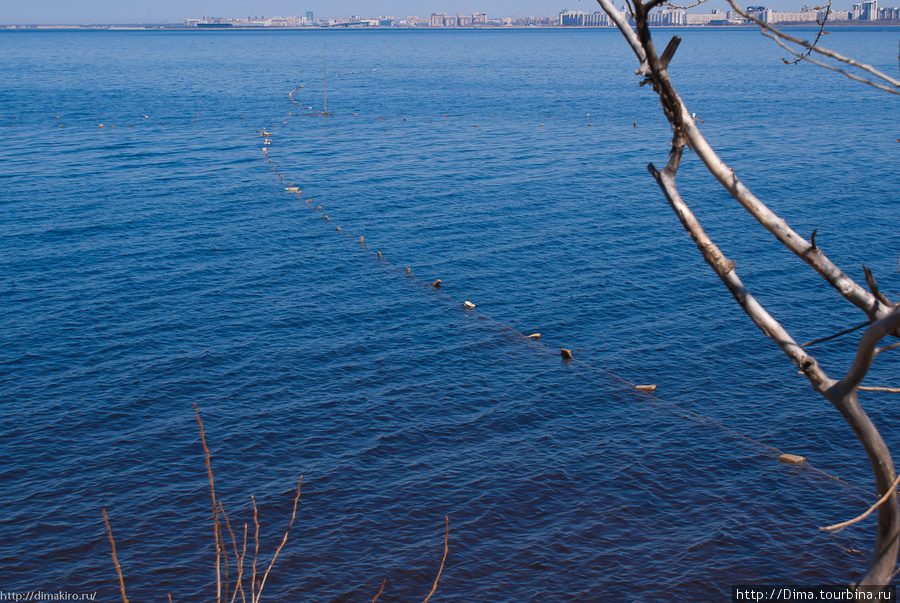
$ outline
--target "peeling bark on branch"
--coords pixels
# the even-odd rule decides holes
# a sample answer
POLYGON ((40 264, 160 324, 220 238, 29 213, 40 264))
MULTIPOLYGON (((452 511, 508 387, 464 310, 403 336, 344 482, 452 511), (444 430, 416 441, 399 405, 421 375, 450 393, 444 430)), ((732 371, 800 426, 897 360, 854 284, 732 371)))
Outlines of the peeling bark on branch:
MULTIPOLYGON (((649 11, 659 4, 659 0, 636 0, 631 4, 637 32, 632 29, 610 0, 597 0, 620 30, 641 64, 635 73, 645 77, 659 97, 661 106, 673 129, 670 154, 666 168, 660 172, 652 163, 648 168, 685 229, 690 235, 705 260, 713 269, 745 312, 763 333, 775 342, 809 380, 813 388, 835 406, 853 430, 869 458, 880 497, 885 499, 878 504, 878 522, 874 552, 870 567, 861 580, 858 589, 867 592, 875 592, 889 582, 897 559, 900 522, 893 464, 889 451, 877 430, 860 406, 857 394, 861 383, 877 354, 894 346, 877 347, 882 338, 890 334, 900 334, 900 311, 879 291, 871 272, 866 269, 866 277, 871 293, 848 276, 827 258, 815 242, 815 230, 809 243, 751 193, 708 144, 670 81, 666 68, 677 44, 670 44, 662 59, 656 54, 648 24, 649 11), (748 291, 735 272, 735 264, 713 243, 679 193, 675 181, 685 145, 693 149, 707 169, 745 210, 752 216, 782 244, 810 266, 843 297, 866 314, 868 327, 861 338, 853 365, 845 378, 839 381, 830 378, 821 368, 813 356, 809 355, 748 291)), ((842 61, 858 66, 869 67, 841 57, 842 61)), ((832 339, 836 335, 811 342, 807 345, 832 339)), ((855 327, 837 335, 850 333, 855 327)))

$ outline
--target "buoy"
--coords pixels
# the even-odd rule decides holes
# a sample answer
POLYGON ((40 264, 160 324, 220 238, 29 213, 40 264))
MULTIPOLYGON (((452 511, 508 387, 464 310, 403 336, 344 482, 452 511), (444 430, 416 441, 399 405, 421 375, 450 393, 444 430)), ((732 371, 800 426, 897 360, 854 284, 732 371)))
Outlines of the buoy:
POLYGON ((441 279, 438 279, 431 285, 436 288, 440 288, 441 284, 441 279))
POLYGON ((652 392, 656 390, 657 385, 638 385, 634 388, 640 391, 652 392))
POLYGON ((380 259, 382 258, 382 254, 379 250, 379 252, 377 252, 378 258, 380 259))
POLYGON ((801 463, 806 461, 805 457, 797 455, 789 454, 783 454, 778 458, 779 462, 790 464, 796 464, 801 463))
POLYGON ((329 215, 325 215, 325 219, 328 220, 329 220, 331 219, 327 216, 329 215))
POLYGON ((338 231, 342 231, 342 228, 341 227, 337 227, 337 228, 338 231))
POLYGON ((529 335, 526 337, 533 339, 539 339, 541 338, 541 334, 539 333, 534 333, 529 335))
POLYGON ((469 301, 465 301, 464 304, 465 307, 469 309, 471 309, 476 307, 475 304, 469 301))
POLYGON ((572 352, 568 349, 562 348, 561 351, 561 355, 564 359, 569 360, 573 359, 572 352))
POLYGON ((311 203, 311 198, 310 198, 306 200, 307 203, 311 203))
POLYGON ((319 210, 323 209, 322 208, 322 206, 318 206, 314 209, 319 210))
POLYGON ((364 244, 364 237, 362 236, 360 236, 359 240, 360 244, 364 244))
POLYGON ((411 268, 407 268, 406 271, 407 275, 410 275, 411 273, 411 268))

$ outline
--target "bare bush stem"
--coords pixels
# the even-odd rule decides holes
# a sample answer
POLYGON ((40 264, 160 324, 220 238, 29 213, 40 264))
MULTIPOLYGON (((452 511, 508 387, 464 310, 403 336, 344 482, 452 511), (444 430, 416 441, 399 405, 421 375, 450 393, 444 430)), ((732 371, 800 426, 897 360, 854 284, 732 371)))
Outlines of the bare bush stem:
POLYGON ((275 553, 263 577, 256 595, 256 599, 255 603, 259 603, 262 590, 270 571, 274 565, 278 555, 281 551, 288 539, 289 532, 295 520, 297 507, 301 493, 302 479, 302 475, 298 484, 297 493, 294 501, 292 514, 290 522, 285 532, 284 536, 275 553))
POLYGON ((121 595, 124 603, 129 603, 129 601, 126 594, 122 570, 117 558, 115 543, 105 509, 103 508, 102 513, 108 536, 110 541, 112 558, 118 575, 121 595))
POLYGON ((449 549, 448 543, 449 533, 449 517, 445 515, 445 526, 444 549, 444 553, 440 567, 431 591, 422 603, 427 603, 436 591, 441 574, 445 564, 449 549))
POLYGON ((221 603, 222 597, 221 562, 222 545, 221 528, 219 518, 219 512, 216 500, 213 473, 211 468, 210 455, 208 447, 206 443, 204 430, 202 421, 197 404, 193 403, 199 428, 205 456, 205 462, 209 479, 214 521, 214 529, 216 553, 216 559, 215 564, 217 587, 217 603, 221 603))

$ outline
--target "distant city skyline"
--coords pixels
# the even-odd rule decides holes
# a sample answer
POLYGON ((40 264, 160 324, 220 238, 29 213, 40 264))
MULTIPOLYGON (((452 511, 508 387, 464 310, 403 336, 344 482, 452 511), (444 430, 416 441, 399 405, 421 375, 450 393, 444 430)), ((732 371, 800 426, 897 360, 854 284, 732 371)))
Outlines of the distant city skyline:
MULTIPOLYGON (((524 14, 547 17, 556 15, 562 10, 600 11, 600 6, 592 0, 415 0, 380 0, 376 2, 357 0, 253 0, 151 0, 33 0, 21 3, 5 2, 0 11, 0 25, 27 24, 59 24, 64 25, 130 23, 178 23, 189 17, 217 16, 231 18, 255 15, 276 16, 304 15, 311 10, 317 18, 326 19, 352 16, 372 17, 383 15, 402 17, 413 15, 427 18, 432 12, 461 13, 485 12, 490 18, 513 17, 524 14)), ((795 0, 772 0, 766 3, 755 0, 751 4, 761 4, 778 11, 798 11, 804 2, 795 0)), ((693 10, 704 12, 717 8, 726 10, 730 8, 725 0, 711 0, 693 10)), ((852 0, 846 0, 834 4, 832 8, 849 10, 852 0)), ((895 5, 888 0, 878 4, 895 5)))

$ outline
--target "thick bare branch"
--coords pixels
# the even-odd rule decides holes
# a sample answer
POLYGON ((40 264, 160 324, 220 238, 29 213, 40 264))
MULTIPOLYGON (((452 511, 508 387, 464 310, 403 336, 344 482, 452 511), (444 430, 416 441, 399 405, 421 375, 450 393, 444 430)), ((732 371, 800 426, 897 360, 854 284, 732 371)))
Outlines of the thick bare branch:
POLYGON ((884 337, 896 331, 900 326, 900 309, 897 309, 887 316, 875 322, 866 329, 858 345, 857 354, 853 364, 847 375, 839 384, 842 389, 849 391, 858 387, 868 371, 875 357, 878 344, 884 337))
POLYGON ((859 591, 876 593, 889 581, 897 556, 900 521, 896 491, 890 486, 895 479, 892 458, 882 438, 859 404, 857 391, 877 352, 877 343, 887 334, 900 332, 900 313, 851 279, 832 263, 813 242, 808 243, 747 189, 708 144, 669 79, 666 67, 657 55, 650 34, 647 5, 637 0, 634 5, 637 39, 644 51, 649 72, 646 76, 659 96, 661 106, 673 128, 672 148, 667 168, 660 173, 651 163, 650 170, 682 224, 692 237, 701 253, 751 319, 805 374, 815 389, 840 411, 864 448, 871 464, 879 495, 888 495, 887 502, 878 507, 878 525, 872 563, 860 583, 859 591), (856 359, 848 375, 841 382, 830 379, 807 352, 793 340, 782 326, 751 296, 735 273, 734 265, 709 238, 679 194, 674 179, 685 143, 693 149, 710 172, 739 203, 750 214, 780 242, 814 269, 846 299, 862 310, 871 322, 861 340, 856 359))
POLYGON ((628 23, 624 15, 617 10, 611 0, 596 0, 621 32, 639 60, 640 67, 635 73, 639 75, 649 75, 649 70, 646 53, 636 35, 634 31, 628 23))
POLYGON ((863 311, 871 319, 877 319, 887 315, 892 308, 883 304, 849 277, 826 257, 819 248, 815 248, 746 188, 733 171, 715 152, 705 139, 669 80, 666 70, 659 68, 659 61, 649 41, 649 30, 645 30, 648 41, 645 45, 646 56, 653 73, 655 87, 663 103, 663 107, 673 126, 676 137, 683 132, 689 144, 710 172, 740 204, 751 215, 786 247, 807 263, 848 301, 863 311))
POLYGON ((900 328, 900 309, 873 323, 864 332, 858 345, 856 359, 845 377, 824 392, 824 396, 839 410, 853 430, 866 452, 873 470, 879 495, 888 495, 888 502, 878 507, 878 523, 872 563, 860 583, 860 589, 873 590, 887 583, 897 561, 898 539, 900 532, 900 510, 898 510, 896 489, 891 485, 895 479, 893 462, 889 450, 878 431, 860 406, 857 392, 876 355, 877 346, 881 339, 900 328))
POLYGON ((668 167, 661 173, 651 164, 648 168, 658 183, 670 205, 708 263, 713 269, 751 319, 764 334, 775 342, 782 350, 807 377, 817 391, 823 391, 835 384, 820 368, 814 358, 805 352, 786 331, 759 303, 747 290, 734 270, 734 262, 727 259, 721 251, 709 238, 691 210, 682 199, 675 184, 673 175, 668 167))

